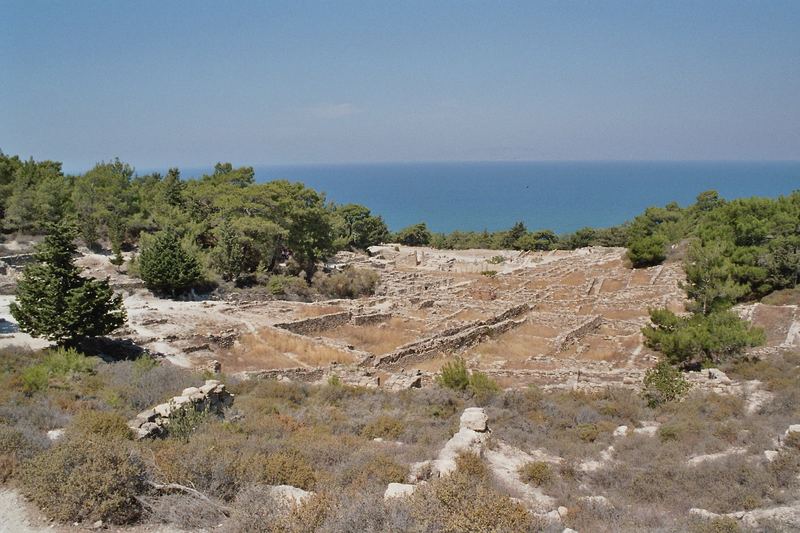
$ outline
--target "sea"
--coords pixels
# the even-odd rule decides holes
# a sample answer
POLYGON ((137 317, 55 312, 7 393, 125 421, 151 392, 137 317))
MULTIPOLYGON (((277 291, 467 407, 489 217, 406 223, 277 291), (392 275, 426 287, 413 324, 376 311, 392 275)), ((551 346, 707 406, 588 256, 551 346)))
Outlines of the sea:
MULTIPOLYGON (((663 206, 674 201, 683 206, 691 204, 699 192, 714 189, 727 199, 757 196, 774 198, 800 189, 800 161, 734 162, 483 162, 324 164, 255 167, 257 182, 284 179, 301 182, 324 193, 330 202, 363 204, 384 218, 392 231, 423 221, 434 232, 450 232, 455 230, 492 231, 510 228, 516 221, 522 221, 531 230, 550 229, 558 233, 571 232, 583 227, 606 227, 619 224, 631 219, 649 206, 663 206)), ((211 169, 187 169, 182 172, 185 177, 196 177, 211 169)))

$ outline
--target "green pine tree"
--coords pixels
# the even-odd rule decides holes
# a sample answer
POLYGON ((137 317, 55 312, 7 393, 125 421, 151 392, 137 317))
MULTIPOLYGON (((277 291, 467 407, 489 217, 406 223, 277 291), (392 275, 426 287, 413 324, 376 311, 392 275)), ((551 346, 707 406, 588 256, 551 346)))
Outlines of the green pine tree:
POLYGON ((50 232, 37 250, 36 262, 26 267, 18 284, 15 303, 10 304, 11 314, 17 321, 21 330, 34 336, 48 339, 62 345, 73 345, 86 338, 108 334, 125 323, 126 315, 121 296, 114 293, 107 280, 97 280, 81 276, 79 267, 75 266, 73 258, 76 250, 74 242, 75 234, 71 227, 61 223, 50 227, 50 232))
POLYGON ((156 292, 167 293, 174 296, 189 289, 201 279, 201 270, 197 259, 182 248, 178 235, 172 231, 163 231, 153 235, 153 237, 143 244, 139 260, 139 268, 140 276, 148 288, 156 292))

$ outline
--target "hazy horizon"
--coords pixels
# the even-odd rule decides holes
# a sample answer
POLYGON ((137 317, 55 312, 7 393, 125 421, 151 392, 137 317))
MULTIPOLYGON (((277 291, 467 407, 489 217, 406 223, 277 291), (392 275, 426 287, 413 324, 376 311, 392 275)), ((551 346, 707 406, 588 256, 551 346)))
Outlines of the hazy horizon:
POLYGON ((224 7, 213 2, 159 2, 3 0, 6 29, 0 36, 0 67, 5 74, 0 86, 0 149, 8 153, 63 161, 67 169, 89 168, 97 161, 118 157, 141 168, 196 167, 223 161, 249 165, 282 165, 490 161, 791 161, 800 159, 800 37, 800 3, 717 1, 698 3, 650 2, 509 2, 498 5, 468 2, 239 2, 224 7))

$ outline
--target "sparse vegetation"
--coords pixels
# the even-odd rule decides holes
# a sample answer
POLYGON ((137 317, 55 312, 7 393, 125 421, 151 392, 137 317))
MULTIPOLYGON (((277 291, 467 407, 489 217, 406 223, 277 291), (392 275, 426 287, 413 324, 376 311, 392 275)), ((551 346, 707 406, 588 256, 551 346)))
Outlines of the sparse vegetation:
POLYGON ((685 380, 680 371, 676 369, 666 361, 661 361, 654 368, 650 369, 645 373, 642 394, 650 407, 655 407, 664 403, 677 400, 681 398, 686 394, 690 387, 689 383, 685 380))

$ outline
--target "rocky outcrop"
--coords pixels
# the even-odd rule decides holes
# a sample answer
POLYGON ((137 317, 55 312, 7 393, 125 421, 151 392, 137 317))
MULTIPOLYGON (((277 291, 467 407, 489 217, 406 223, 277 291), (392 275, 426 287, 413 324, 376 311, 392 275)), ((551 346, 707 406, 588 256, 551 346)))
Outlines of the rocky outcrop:
POLYGON ((227 391, 224 384, 216 380, 207 380, 202 387, 190 387, 183 390, 181 395, 172 398, 166 402, 140 413, 127 424, 134 431, 137 439, 149 438, 162 435, 170 422, 170 418, 179 413, 190 409, 194 411, 221 415, 224 408, 232 406, 234 395, 227 391))
POLYGON ((303 335, 307 335, 335 328, 350 322, 352 314, 348 311, 317 316, 295 321, 275 324, 276 327, 295 333, 303 335))
POLYGON ((384 499, 387 500, 395 498, 400 498, 407 497, 413 494, 417 486, 410 484, 398 483, 392 482, 394 483, 389 483, 384 493, 384 499))

